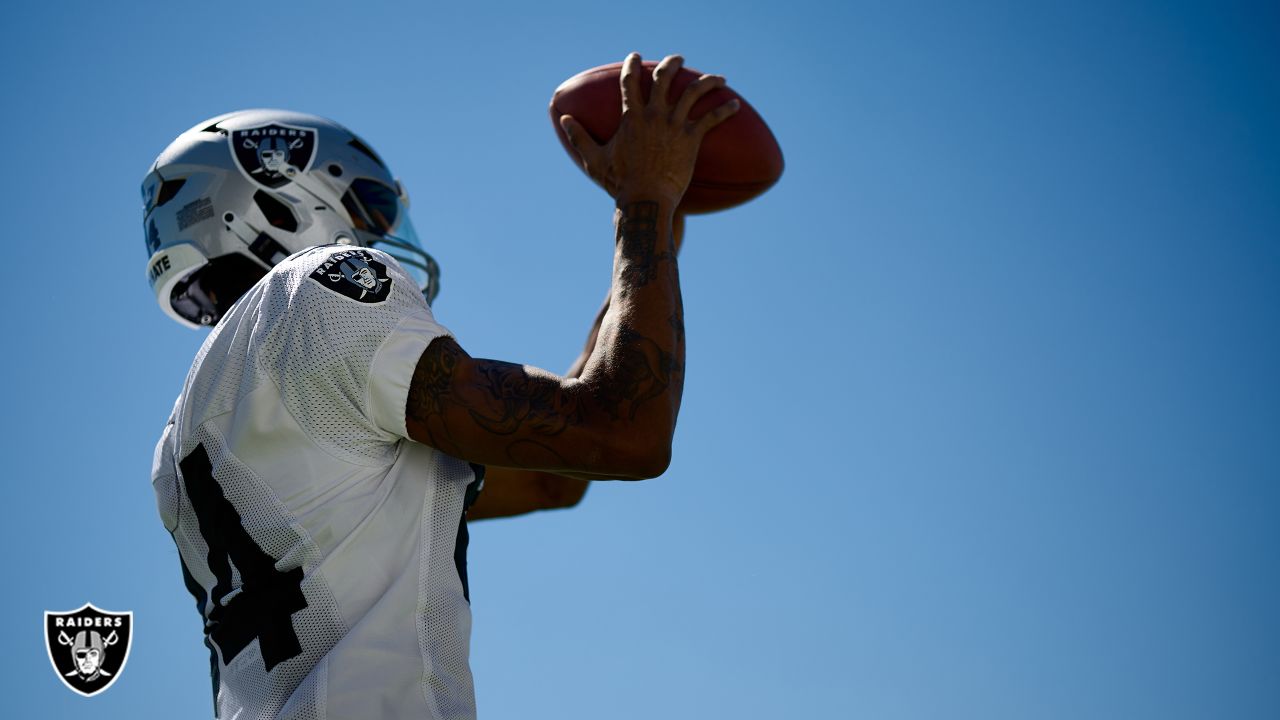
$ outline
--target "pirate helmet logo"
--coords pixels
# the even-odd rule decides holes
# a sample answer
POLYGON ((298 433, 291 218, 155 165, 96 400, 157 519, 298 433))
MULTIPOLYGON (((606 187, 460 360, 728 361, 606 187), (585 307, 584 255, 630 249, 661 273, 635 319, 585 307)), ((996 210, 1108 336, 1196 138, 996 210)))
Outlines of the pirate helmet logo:
POLYGON ((313 128, 297 127, 276 122, 260 126, 233 130, 228 135, 228 141, 239 168, 248 179, 270 189, 278 188, 291 182, 294 176, 309 169, 316 155, 317 131, 313 128))
POLYGON ((70 690, 87 697, 93 696, 109 688, 123 671, 129 655, 132 632, 132 612, 106 612, 87 603, 77 610, 65 612, 45 611, 46 644, 51 664, 59 678, 70 690))
POLYGON ((333 253, 311 273, 310 277, 319 282, 327 288, 354 300, 367 303, 376 303, 385 300, 390 293, 392 281, 387 272, 387 267, 366 250, 360 249, 350 249, 333 253))

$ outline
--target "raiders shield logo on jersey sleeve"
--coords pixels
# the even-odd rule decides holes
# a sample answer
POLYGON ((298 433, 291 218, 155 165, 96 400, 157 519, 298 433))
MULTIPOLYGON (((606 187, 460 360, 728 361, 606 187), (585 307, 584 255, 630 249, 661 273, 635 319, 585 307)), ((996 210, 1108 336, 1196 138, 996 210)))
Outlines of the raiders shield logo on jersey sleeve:
POLYGON ((292 181, 294 174, 308 171, 316 154, 317 134, 316 129, 291 126, 280 123, 271 123, 262 126, 232 130, 227 137, 238 166, 247 178, 270 189, 278 188, 292 181))
POLYGON ((333 253, 311 273, 310 277, 329 289, 354 300, 366 303, 380 303, 390 295, 392 280, 388 275, 386 266, 374 258, 372 254, 362 249, 350 249, 333 253))
POLYGON ((79 609, 65 612, 45 612, 47 650, 53 667, 60 680, 70 689, 79 694, 88 697, 102 692, 116 682, 128 659, 132 632, 132 612, 113 612, 101 610, 87 603, 79 609))

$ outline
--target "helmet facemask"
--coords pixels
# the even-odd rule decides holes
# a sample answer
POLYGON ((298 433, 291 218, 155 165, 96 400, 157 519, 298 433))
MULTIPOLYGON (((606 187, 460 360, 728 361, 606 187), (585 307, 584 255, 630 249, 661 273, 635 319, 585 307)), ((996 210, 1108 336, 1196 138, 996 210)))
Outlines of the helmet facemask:
POLYGON ((376 180, 365 178, 355 178, 342 198, 342 205, 350 217, 360 244, 379 249, 393 256, 418 283, 430 305, 439 292, 439 268, 433 258, 423 250, 408 214, 407 197, 401 192, 388 186, 376 180))

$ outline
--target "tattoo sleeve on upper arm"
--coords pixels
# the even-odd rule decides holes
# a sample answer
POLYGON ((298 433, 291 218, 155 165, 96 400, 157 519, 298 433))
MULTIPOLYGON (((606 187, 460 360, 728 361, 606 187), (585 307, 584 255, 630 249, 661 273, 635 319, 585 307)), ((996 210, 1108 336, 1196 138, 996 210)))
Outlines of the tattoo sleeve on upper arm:
POLYGON ((449 397, 457 362, 462 353, 461 348, 451 339, 446 337, 433 340, 421 357, 414 373, 410 386, 408 400, 408 410, 411 415, 416 415, 421 419, 441 413, 449 397))
POLYGON ((475 422, 494 434, 509 435, 526 428, 539 435, 557 435, 569 426, 580 422, 580 410, 575 399, 568 396, 557 381, 547 378, 532 377, 523 366, 496 361, 478 360, 477 367, 487 401, 484 408, 472 408, 468 411, 475 422))
POLYGON ((450 454, 465 455, 450 428, 452 423, 469 421, 490 434, 509 438, 502 446, 503 455, 518 464, 528 460, 530 451, 537 449, 538 455, 552 450, 537 439, 558 435, 570 426, 582 423, 582 412, 577 395, 566 390, 557 377, 539 375, 520 365, 492 360, 474 360, 473 374, 465 380, 458 377, 459 364, 465 354, 452 338, 438 338, 431 343, 420 359, 411 382, 406 407, 406 416, 420 427, 426 436, 418 439, 450 454))
POLYGON ((444 419, 445 408, 452 400, 453 384, 458 360, 463 351, 452 338, 442 337, 433 340, 419 359, 411 380, 406 405, 406 420, 418 423, 426 436, 417 439, 447 452, 455 448, 456 444, 449 435, 444 419))

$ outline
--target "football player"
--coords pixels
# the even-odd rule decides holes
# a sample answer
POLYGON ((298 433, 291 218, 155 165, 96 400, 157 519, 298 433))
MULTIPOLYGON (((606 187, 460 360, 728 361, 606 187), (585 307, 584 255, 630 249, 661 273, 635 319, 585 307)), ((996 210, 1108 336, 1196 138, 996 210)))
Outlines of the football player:
POLYGON ((215 712, 222 718, 470 718, 476 714, 468 651, 471 620, 466 572, 467 518, 494 517, 575 504, 591 479, 650 479, 666 470, 682 390, 684 343, 676 254, 678 207, 705 132, 738 110, 734 100, 691 122, 689 108, 724 79, 703 75, 672 102, 667 93, 682 60, 668 56, 654 69, 655 90, 647 102, 641 96, 639 55, 624 62, 622 125, 608 145, 598 145, 567 115, 560 121, 588 172, 615 200, 615 257, 611 290, 582 355, 565 377, 520 364, 472 358, 431 313, 440 273, 412 230, 404 190, 378 155, 356 135, 330 120, 291 112, 255 109, 215 117, 184 133, 160 154, 143 181, 149 277, 162 310, 184 325, 210 327, 155 451, 152 479, 162 520, 178 547, 184 582, 196 600, 211 657, 215 712))

